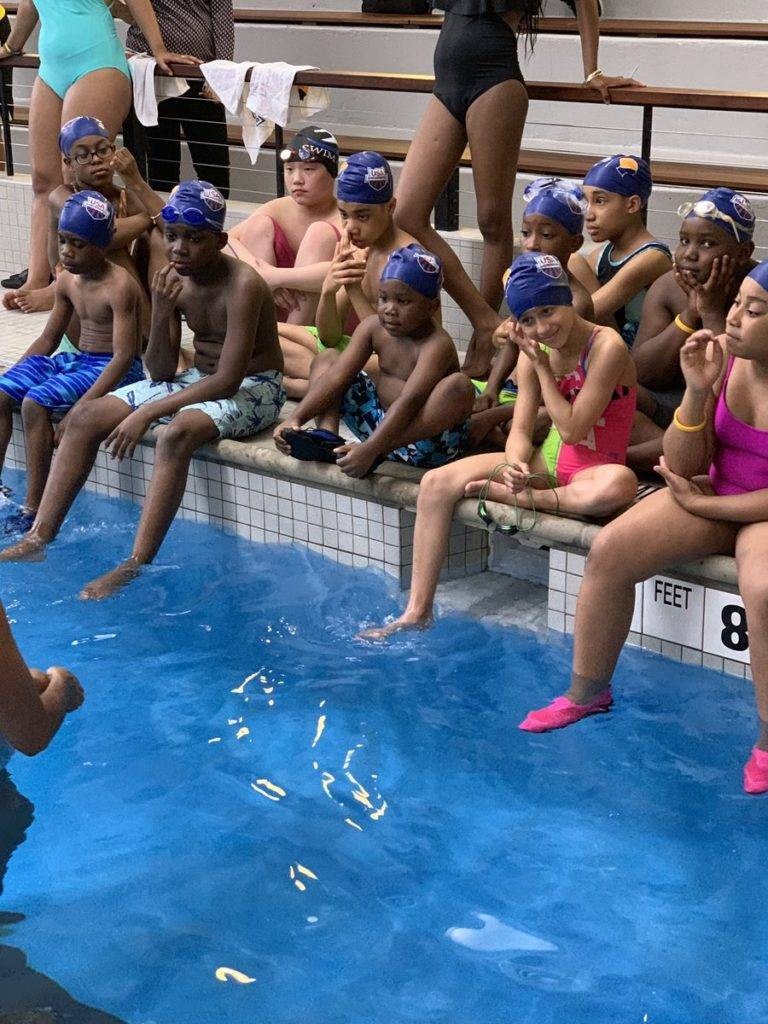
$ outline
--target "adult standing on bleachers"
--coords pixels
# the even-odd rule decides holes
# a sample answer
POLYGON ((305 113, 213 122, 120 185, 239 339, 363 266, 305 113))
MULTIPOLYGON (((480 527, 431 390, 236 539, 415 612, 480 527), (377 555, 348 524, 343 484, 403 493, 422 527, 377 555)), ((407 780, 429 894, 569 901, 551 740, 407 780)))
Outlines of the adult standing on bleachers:
MULTIPOLYGON (((26 294, 25 309, 51 308, 47 293, 38 307, 35 298, 48 285, 51 271, 48 256, 49 194, 63 182, 58 136, 62 125, 74 117, 84 115, 95 117, 104 123, 113 141, 130 109, 132 93, 130 76, 124 49, 117 36, 106 0, 21 0, 11 34, 0 49, 0 58, 20 54, 39 19, 40 23, 39 51, 40 67, 32 89, 29 116, 30 157, 33 193, 29 272, 26 283, 20 291, 26 294)), ((165 44, 149 0, 125 0, 132 16, 142 27, 161 71, 170 75, 169 62, 197 64, 199 60, 185 54, 171 52, 165 44)), ((18 292, 10 291, 2 299, 7 308, 16 308, 18 292)))
MULTIPOLYGON (((516 51, 519 34, 531 37, 543 5, 541 0, 433 0, 433 5, 446 13, 434 56, 435 90, 406 157, 398 188, 396 218, 399 225, 443 260, 446 288, 471 321, 474 331, 463 369, 472 376, 487 376, 492 350, 491 335, 500 322, 498 311, 502 296, 502 274, 511 262, 513 247, 511 208, 521 140, 528 107, 528 98, 516 51), (477 220, 484 242, 480 289, 476 288, 456 255, 430 223, 432 209, 459 162, 468 142, 472 155, 472 170, 477 202, 477 220)), ((606 76, 598 66, 599 0, 566 0, 577 17, 583 59, 585 87, 597 90, 608 103, 611 88, 640 84, 631 79, 606 76)))
MULTIPOLYGON (((229 156, 225 108, 209 95, 202 80, 189 81, 189 91, 182 96, 165 99, 158 104, 158 126, 143 129, 147 138, 146 171, 141 173, 156 191, 170 191, 180 181, 181 137, 182 131, 199 178, 209 181, 227 198, 229 194, 229 156)), ((218 59, 232 61, 234 54, 234 14, 232 0, 151 0, 164 39, 175 48, 194 55, 204 62, 218 59)), ((128 31, 127 44, 131 50, 146 51, 149 45, 138 26, 132 26, 128 31)))

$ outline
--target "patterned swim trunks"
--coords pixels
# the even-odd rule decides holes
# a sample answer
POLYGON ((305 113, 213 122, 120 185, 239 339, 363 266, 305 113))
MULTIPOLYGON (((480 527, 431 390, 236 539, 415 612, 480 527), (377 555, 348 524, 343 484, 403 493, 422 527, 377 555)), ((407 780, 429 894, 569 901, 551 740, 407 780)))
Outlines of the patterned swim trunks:
MULTIPOLYGON (((221 438, 238 439, 254 435, 276 423, 286 397, 282 382, 282 373, 278 371, 268 371, 244 379, 239 390, 231 397, 186 405, 179 411, 198 410, 207 415, 215 424, 221 438)), ((137 384, 119 388, 111 395, 122 400, 134 410, 179 392, 204 379, 205 375, 195 368, 191 368, 178 375, 171 381, 141 381, 137 384)), ((161 417, 158 422, 169 423, 173 416, 161 417)))
MULTIPOLYGON (((445 430, 439 435, 400 447, 387 456, 388 460, 427 469, 440 467, 458 458, 468 450, 469 436, 469 419, 460 424, 445 430)), ((360 371, 344 395, 341 410, 342 419, 360 441, 369 439, 385 416, 374 381, 369 375, 360 371)))

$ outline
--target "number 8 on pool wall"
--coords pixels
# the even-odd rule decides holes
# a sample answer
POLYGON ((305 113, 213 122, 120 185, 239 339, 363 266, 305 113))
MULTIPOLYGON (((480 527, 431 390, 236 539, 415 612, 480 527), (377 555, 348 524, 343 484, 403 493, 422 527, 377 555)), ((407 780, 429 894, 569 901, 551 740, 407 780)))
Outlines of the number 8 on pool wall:
POLYGON ((704 629, 703 650, 708 653, 744 663, 749 663, 749 640, 746 614, 743 604, 738 595, 707 588, 705 596, 704 629))
POLYGON ((721 634, 721 641, 725 647, 733 651, 746 651, 748 647, 748 636, 745 610, 742 606, 730 604, 722 608, 722 618, 723 628, 721 634))

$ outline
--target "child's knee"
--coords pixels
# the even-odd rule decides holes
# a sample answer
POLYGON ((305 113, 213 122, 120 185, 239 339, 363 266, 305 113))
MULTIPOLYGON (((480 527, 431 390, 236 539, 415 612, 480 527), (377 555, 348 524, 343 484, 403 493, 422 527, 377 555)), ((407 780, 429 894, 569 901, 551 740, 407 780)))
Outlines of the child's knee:
POLYGON ((759 631, 763 633, 768 626, 768 578, 764 573, 746 569, 739 565, 739 590, 750 620, 750 628, 755 634, 759 631))
POLYGON ((457 372, 445 379, 445 396, 451 402, 451 406, 456 412, 458 418, 462 410, 466 410, 466 415, 470 414, 474 404, 475 395, 473 383, 465 374, 457 372))
POLYGON ((40 404, 33 398, 26 395, 21 404, 21 410, 22 418, 25 423, 39 422, 43 419, 51 419, 51 414, 50 410, 40 404))
POLYGON ((157 440, 157 453, 159 457, 169 459, 186 456, 190 451, 194 451, 208 440, 197 419, 180 413, 175 416, 171 422, 159 428, 157 440))
POLYGON ((324 221, 316 221, 308 227, 300 244, 297 256, 297 262, 308 255, 316 262, 331 258, 338 240, 338 236, 332 225, 324 221))
POLYGON ((605 501, 619 509, 628 506, 634 499, 637 492, 637 479, 632 471, 624 466, 616 468, 610 479, 606 482, 605 501))

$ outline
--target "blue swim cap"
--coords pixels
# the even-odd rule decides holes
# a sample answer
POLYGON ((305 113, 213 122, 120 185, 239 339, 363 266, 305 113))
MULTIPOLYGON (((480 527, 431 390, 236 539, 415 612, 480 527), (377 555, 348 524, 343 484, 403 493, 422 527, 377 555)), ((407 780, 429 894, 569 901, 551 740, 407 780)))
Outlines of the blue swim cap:
POLYGON ((373 205, 385 204, 391 200, 394 189, 392 172, 388 161, 378 153, 370 151, 364 151, 351 155, 339 174, 336 187, 337 200, 345 202, 373 205))
POLYGON ((768 260, 757 265, 747 276, 756 281, 761 288, 768 293, 768 260))
POLYGON ((176 186, 171 193, 167 203, 160 212, 164 222, 170 224, 179 222, 191 227, 203 227, 216 232, 223 231, 226 212, 226 203, 220 192, 209 182, 198 180, 184 181, 176 186))
POLYGON ((510 311, 515 318, 519 319, 530 309, 543 306, 572 306, 572 294, 566 273, 556 256, 535 253, 526 253, 521 255, 514 261, 509 269, 505 284, 505 298, 510 311))
POLYGON ((584 179, 584 184, 627 197, 638 195, 645 206, 651 194, 653 183, 649 164, 640 157, 619 154, 601 160, 589 169, 584 179))
POLYGON ((522 215, 539 214, 560 224, 572 235, 582 235, 587 204, 582 189, 578 184, 551 177, 541 177, 533 181, 526 187, 523 197, 527 204, 522 215))
POLYGON ((64 204, 59 219, 59 231, 70 233, 87 242, 100 248, 107 248, 111 242, 115 231, 115 212, 112 205, 101 193, 91 190, 83 190, 72 195, 64 204))
POLYGON ((684 218, 697 217, 711 221, 723 230, 733 235, 738 243, 752 239, 756 218, 752 205, 746 196, 727 187, 719 187, 706 191, 697 201, 683 203, 678 209, 678 214, 684 218))
POLYGON ((433 299, 439 295, 443 280, 442 264, 439 258, 416 243, 394 250, 390 256, 381 275, 381 281, 392 280, 401 281, 426 298, 433 299))
POLYGON ((111 141, 110 135, 104 124, 99 119, 88 116, 79 116, 70 120, 63 125, 59 134, 59 146, 62 154, 68 158, 72 148, 76 142, 85 137, 98 136, 111 141))

